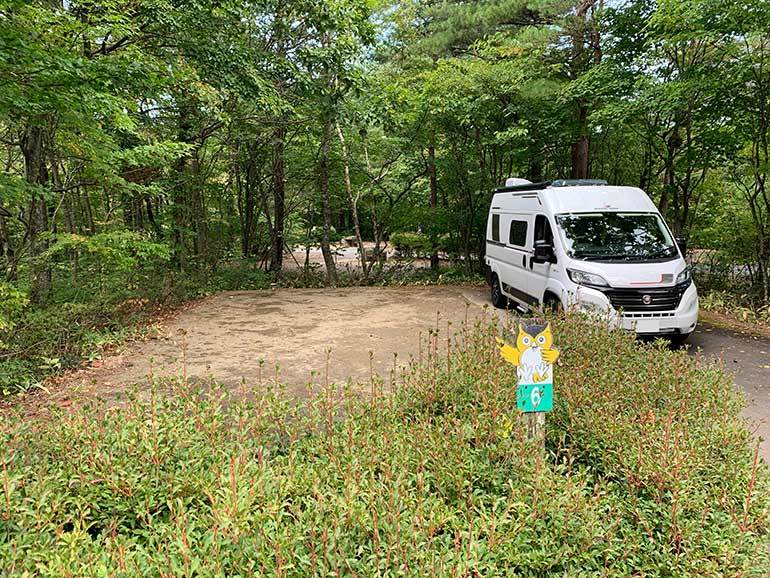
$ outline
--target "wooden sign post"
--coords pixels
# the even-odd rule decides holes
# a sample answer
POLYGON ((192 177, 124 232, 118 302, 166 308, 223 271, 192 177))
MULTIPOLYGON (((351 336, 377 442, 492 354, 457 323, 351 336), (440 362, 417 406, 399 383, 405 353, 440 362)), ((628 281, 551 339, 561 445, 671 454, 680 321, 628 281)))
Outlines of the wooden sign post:
POLYGON ((545 413, 553 409, 553 363, 559 358, 559 350, 553 347, 553 338, 550 323, 543 325, 519 325, 515 347, 500 339, 497 340, 502 357, 517 368, 517 407, 521 412, 526 428, 527 439, 536 442, 543 447, 545 442, 545 413))

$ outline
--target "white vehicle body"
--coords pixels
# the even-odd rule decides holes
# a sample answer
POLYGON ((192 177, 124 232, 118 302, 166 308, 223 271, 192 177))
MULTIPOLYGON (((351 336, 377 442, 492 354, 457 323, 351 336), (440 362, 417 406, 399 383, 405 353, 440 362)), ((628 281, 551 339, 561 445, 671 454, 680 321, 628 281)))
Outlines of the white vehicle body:
POLYGON ((496 192, 491 203, 487 226, 486 258, 495 301, 495 281, 498 292, 496 305, 501 306, 506 299, 528 310, 543 303, 607 316, 612 323, 641 334, 666 336, 682 340, 696 328, 698 313, 698 296, 687 265, 667 225, 649 197, 639 188, 582 182, 558 181, 534 185, 522 179, 509 179, 505 186, 496 192))

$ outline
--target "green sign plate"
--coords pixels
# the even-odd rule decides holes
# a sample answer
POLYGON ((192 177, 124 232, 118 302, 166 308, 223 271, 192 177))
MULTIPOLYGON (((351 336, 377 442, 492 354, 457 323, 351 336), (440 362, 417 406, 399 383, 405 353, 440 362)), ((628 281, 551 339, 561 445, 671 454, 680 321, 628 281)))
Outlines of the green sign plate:
POLYGON ((519 384, 517 388, 517 405, 518 409, 526 413, 533 412, 548 412, 553 410, 553 383, 538 383, 536 384, 519 384))

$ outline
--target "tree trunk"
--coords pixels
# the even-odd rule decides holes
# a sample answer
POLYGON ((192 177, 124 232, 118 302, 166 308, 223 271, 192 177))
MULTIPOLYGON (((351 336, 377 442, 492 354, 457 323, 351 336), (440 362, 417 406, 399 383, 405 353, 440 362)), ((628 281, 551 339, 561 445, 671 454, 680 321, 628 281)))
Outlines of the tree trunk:
POLYGON ((571 178, 576 179, 587 179, 589 174, 589 142, 587 120, 588 110, 586 106, 580 104, 577 109, 576 114, 576 120, 578 127, 579 134, 571 149, 571 159, 572 163, 571 172, 571 178))
MULTIPOLYGON (((171 197, 172 231, 172 246, 174 263, 180 271, 185 269, 187 258, 187 231, 191 224, 190 189, 192 154, 185 154, 178 159, 174 166, 175 180, 171 197)), ((188 144, 195 144, 195 139, 193 120, 193 107, 181 97, 177 95, 178 111, 177 137, 180 142, 188 144)))
MULTIPOLYGON (((45 302, 51 283, 51 272, 49 267, 33 262, 45 252, 48 247, 48 241, 43 234, 48 230, 48 208, 46 200, 37 190, 33 189, 29 207, 28 236, 30 244, 32 260, 31 299, 33 303, 40 304, 45 302)), ((25 163, 25 175, 27 182, 36 187, 44 187, 48 185, 49 177, 45 153, 45 127, 37 125, 28 125, 21 138, 21 147, 25 163)))
MULTIPOLYGON (((595 6, 598 0, 580 0, 575 6, 575 16, 572 22, 571 38, 572 42, 572 59, 570 65, 573 80, 583 75, 592 65, 598 65, 602 57, 599 29, 595 17, 595 6), (588 36, 589 45, 592 49, 590 56, 586 54, 586 36, 588 36)), ((590 105, 582 99, 576 102, 575 117, 577 128, 577 137, 571 148, 571 177, 577 179, 585 179, 589 177, 590 144, 587 119, 590 105)))
POLYGON ((675 125, 666 141, 666 156, 664 160, 664 165, 663 188, 660 200, 658 206, 660 212, 666 219, 669 208, 671 197, 675 195, 677 186, 675 172, 675 160, 682 142, 680 136, 678 125, 675 125))
POLYGON ((195 255, 199 258, 199 263, 207 263, 208 259, 208 223, 205 193, 201 181, 201 173, 199 153, 196 151, 191 160, 192 185, 190 193, 192 227, 195 233, 194 244, 195 255))
POLYGON ((145 200, 146 210, 147 214, 147 218, 154 232, 157 239, 160 240, 162 239, 162 230, 155 218, 153 207, 151 199, 148 196, 145 200))
MULTIPOLYGON (((436 168, 435 159, 435 132, 431 136, 431 141, 428 150, 428 164, 430 184, 430 206, 434 213, 437 206, 437 199, 438 193, 436 168)), ((439 270, 439 257, 438 252, 435 248, 436 244, 435 234, 433 232, 434 228, 431 224, 431 243, 434 248, 430 257, 430 266, 433 271, 439 270)))
POLYGON ((2 257, 4 262, 3 267, 6 279, 9 281, 16 281, 16 259, 11 237, 6 222, 6 217, 11 215, 0 204, 0 257, 2 257))
POLYGON ((241 227, 241 241, 242 255, 245 259, 249 257, 254 253, 251 245, 253 228, 255 216, 256 200, 254 192, 256 179, 254 174, 257 170, 255 163, 255 157, 256 143, 252 142, 246 146, 245 171, 245 175, 241 178, 239 160, 235 164, 234 169, 236 185, 238 193, 238 209, 241 227))
POLYGON ((272 240, 271 259, 269 269, 278 273, 282 268, 285 238, 285 144, 286 130, 284 124, 279 124, 274 131, 273 136, 272 179, 274 203, 274 223, 272 240))
POLYGON ((331 119, 327 118, 324 122, 320 164, 319 169, 319 191, 321 196, 322 206, 322 217, 323 221, 321 241, 321 248, 327 272, 327 280, 334 285, 337 281, 337 276, 336 267, 331 250, 330 243, 331 215, 331 209, 329 185, 329 154, 331 135, 331 119))
POLYGON ((530 161, 528 173, 527 177, 530 181, 535 182, 541 182, 544 180, 543 175, 543 169, 542 160, 539 158, 534 158, 530 157, 530 161))
POLYGON ((344 180, 350 206, 352 219, 356 241, 358 248, 361 267, 364 277, 367 277, 366 256, 365 249, 361 235, 357 207, 357 199, 352 192, 352 188, 349 165, 348 150, 339 121, 335 122, 337 134, 341 145, 344 170, 344 180))
POLYGON ((185 239, 186 217, 185 219, 187 202, 186 195, 186 182, 187 178, 186 171, 187 158, 181 158, 176 164, 175 169, 177 180, 173 188, 171 214, 172 212, 172 243, 173 259, 175 264, 179 270, 183 270, 186 262, 186 246, 185 239))

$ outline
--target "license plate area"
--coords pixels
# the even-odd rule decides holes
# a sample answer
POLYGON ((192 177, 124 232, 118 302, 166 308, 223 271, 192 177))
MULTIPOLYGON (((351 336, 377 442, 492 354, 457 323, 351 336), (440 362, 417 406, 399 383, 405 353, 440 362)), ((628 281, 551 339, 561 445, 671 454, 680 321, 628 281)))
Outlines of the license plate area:
POLYGON ((657 319, 638 319, 635 323, 635 328, 637 333, 656 333, 660 331, 660 321, 657 319))

